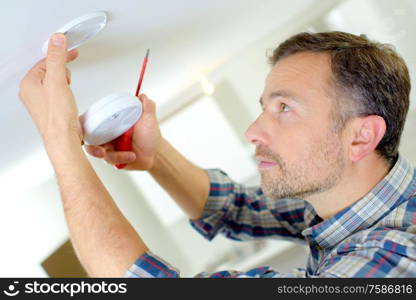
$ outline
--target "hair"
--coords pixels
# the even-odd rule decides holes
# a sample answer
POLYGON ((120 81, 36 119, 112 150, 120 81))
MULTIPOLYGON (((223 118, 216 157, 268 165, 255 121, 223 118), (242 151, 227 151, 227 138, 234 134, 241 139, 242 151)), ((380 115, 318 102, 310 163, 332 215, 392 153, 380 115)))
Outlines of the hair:
POLYGON ((335 96, 335 109, 333 117, 335 128, 342 129, 348 120, 354 117, 360 116, 377 115, 383 118, 386 123, 386 132, 376 148, 376 153, 384 157, 391 166, 397 159, 400 140, 409 106, 409 96, 411 86, 409 72, 404 61, 389 44, 384 44, 369 40, 364 34, 359 36, 343 32, 335 31, 331 32, 311 33, 304 32, 294 35, 279 45, 268 59, 273 67, 278 61, 287 56, 302 52, 316 52, 329 53, 332 73, 330 80, 332 92, 335 96))

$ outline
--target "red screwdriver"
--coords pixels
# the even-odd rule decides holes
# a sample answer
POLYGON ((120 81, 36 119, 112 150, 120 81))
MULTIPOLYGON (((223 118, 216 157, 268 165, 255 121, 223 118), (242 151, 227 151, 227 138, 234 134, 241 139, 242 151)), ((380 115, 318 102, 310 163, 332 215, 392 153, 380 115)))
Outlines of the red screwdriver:
MULTIPOLYGON (((118 151, 131 151, 132 149, 132 144, 133 126, 126 132, 115 140, 115 149, 118 151)), ((149 55, 149 50, 148 48, 144 59, 143 62, 139 79, 138 84, 136 91, 135 96, 138 97, 143 79, 147 64, 149 55)), ((115 164, 116 168, 121 169, 122 169, 127 165, 125 164, 115 164)))

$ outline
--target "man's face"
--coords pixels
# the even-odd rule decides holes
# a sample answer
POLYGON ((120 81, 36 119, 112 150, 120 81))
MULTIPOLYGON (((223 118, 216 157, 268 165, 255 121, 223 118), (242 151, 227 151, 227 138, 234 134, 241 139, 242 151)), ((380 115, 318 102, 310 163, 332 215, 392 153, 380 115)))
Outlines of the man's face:
POLYGON ((332 89, 329 83, 331 72, 329 55, 321 53, 304 53, 291 55, 279 61, 272 69, 266 79, 264 91, 260 100, 263 111, 251 126, 247 129, 246 135, 249 141, 256 145, 256 158, 259 162, 259 168, 263 192, 270 198, 301 198, 305 199, 309 196, 329 190, 337 184, 343 173, 347 157, 342 144, 342 134, 334 131, 333 114, 335 100, 331 99, 332 89))

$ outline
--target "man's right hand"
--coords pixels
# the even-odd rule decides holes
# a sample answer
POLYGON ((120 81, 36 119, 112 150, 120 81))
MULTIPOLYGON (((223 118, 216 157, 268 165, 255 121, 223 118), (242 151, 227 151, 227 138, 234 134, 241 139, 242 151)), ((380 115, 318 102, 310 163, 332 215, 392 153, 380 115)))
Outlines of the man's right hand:
POLYGON ((154 102, 144 95, 140 95, 139 98, 143 105, 143 111, 142 115, 134 127, 133 138, 133 151, 114 151, 114 141, 100 146, 86 146, 86 150, 90 155, 100 158, 113 165, 118 164, 126 164, 125 170, 147 170, 156 181, 176 202, 191 219, 197 219, 201 216, 208 197, 210 186, 210 181, 207 172, 195 165, 187 159, 180 153, 166 140, 161 135, 159 125, 156 116, 156 108, 154 102))
POLYGON ((158 147, 160 146, 162 139, 159 126, 156 115, 156 104, 145 95, 141 94, 139 98, 143 106, 143 111, 141 117, 135 125, 132 140, 132 151, 116 151, 114 141, 98 146, 87 145, 85 146, 87 153, 95 157, 104 159, 108 163, 113 165, 120 164, 126 164, 125 170, 150 170, 153 166, 158 147))

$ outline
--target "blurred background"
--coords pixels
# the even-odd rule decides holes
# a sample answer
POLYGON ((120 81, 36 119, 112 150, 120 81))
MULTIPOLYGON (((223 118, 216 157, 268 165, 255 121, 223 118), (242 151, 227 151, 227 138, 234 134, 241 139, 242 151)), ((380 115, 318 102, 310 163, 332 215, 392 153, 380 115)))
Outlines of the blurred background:
MULTIPOLYGON (((146 48, 151 49, 149 62, 141 91, 156 102, 163 135, 186 156, 199 166, 206 168, 221 168, 237 181, 251 186, 259 183, 253 149, 244 139, 244 131, 260 112, 258 101, 268 71, 267 56, 278 44, 293 34, 303 31, 312 32, 338 30, 359 34, 363 33, 376 40, 393 44, 408 64, 414 86, 416 58, 416 2, 411 0, 293 0, 289 1, 267 0, 260 1, 250 0, 172 1, 164 0, 142 1, 133 0, 41 1, 17 0, 2 2, 0 11, 2 44, 0 50, 0 135, 1 139, 0 190, 2 194, 0 202, 0 276, 16 277, 85 276, 73 253, 54 176, 40 139, 27 113, 17 97, 19 81, 28 69, 42 56, 41 47, 51 33, 74 18, 94 10, 103 10, 109 13, 110 21, 101 33, 79 49, 80 58, 71 64, 72 86, 81 113, 97 100, 113 92, 126 91, 134 93, 137 77, 146 48)), ((92 157, 91 162, 121 209, 152 251, 180 269, 183 276, 192 276, 201 271, 228 269, 246 270, 267 264, 282 272, 306 265, 307 250, 304 246, 276 240, 263 240, 245 243, 228 240, 220 236, 209 243, 191 228, 186 217, 163 190, 145 173, 120 171, 92 157)), ((414 89, 411 96, 411 105, 400 151, 415 164, 416 156, 414 89)))

